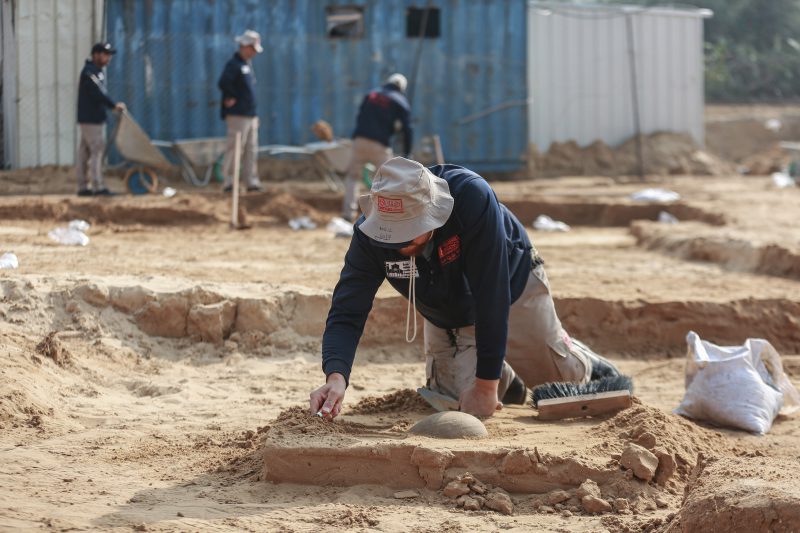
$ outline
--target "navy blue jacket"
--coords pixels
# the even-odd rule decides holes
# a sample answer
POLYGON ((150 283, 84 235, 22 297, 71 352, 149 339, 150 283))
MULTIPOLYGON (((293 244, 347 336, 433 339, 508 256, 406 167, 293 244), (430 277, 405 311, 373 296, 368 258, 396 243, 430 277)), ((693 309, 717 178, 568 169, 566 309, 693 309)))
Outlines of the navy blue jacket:
POLYGON ((395 121, 400 121, 404 135, 404 156, 410 154, 413 140, 410 122, 410 106, 406 98, 394 84, 387 84, 380 88, 372 91, 364 97, 358 113, 356 128, 352 137, 362 137, 376 141, 387 147, 391 145, 390 141, 395 131, 395 121))
POLYGON ((232 107, 227 108, 221 102, 221 115, 223 119, 228 115, 256 117, 256 108, 255 87, 256 81, 251 64, 247 62, 236 52, 231 59, 227 62, 218 82, 218 86, 222 92, 222 100, 235 97, 236 101, 232 107))
POLYGON ((107 118, 107 109, 115 108, 116 103, 106 94, 106 81, 104 71, 95 65, 91 60, 87 60, 80 74, 78 94, 78 104, 77 119, 78 123, 91 124, 103 124, 107 118))
MULTIPOLYGON (((435 231, 431 242, 424 253, 417 257, 416 308, 425 318, 439 328, 451 329, 474 325, 476 329, 477 361, 476 377, 483 379, 499 379, 506 350, 509 307, 523 292, 532 267, 532 245, 522 224, 498 199, 487 182, 473 171, 454 165, 435 165, 430 170, 447 181, 454 200, 453 212, 445 225, 435 231)), ((358 343, 378 289, 385 279, 402 295, 408 297, 410 260, 395 250, 379 247, 357 228, 364 220, 363 216, 358 220, 333 297, 322 342, 322 366, 326 375, 335 372, 341 373, 348 381, 358 343)))

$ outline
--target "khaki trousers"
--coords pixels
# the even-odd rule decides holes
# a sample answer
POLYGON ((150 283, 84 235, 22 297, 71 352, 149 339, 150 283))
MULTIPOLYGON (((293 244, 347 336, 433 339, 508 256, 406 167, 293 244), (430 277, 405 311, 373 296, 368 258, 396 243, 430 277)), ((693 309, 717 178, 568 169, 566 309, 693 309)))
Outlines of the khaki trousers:
POLYGON ((393 157, 391 148, 373 140, 357 136, 352 143, 352 154, 345 185, 345 191, 342 208, 342 218, 353 222, 358 212, 358 192, 362 177, 363 167, 369 162, 377 168, 393 157))
POLYGON ((105 124, 91 124, 79 123, 80 139, 76 168, 78 190, 88 190, 90 182, 95 192, 106 188, 102 174, 102 163, 106 144, 105 139, 105 124))
MULTIPOLYGON (((582 383, 589 380, 591 373, 591 363, 586 355, 571 342, 556 313, 544 267, 540 265, 532 270, 523 293, 510 308, 506 356, 498 389, 498 397, 502 398, 515 375, 519 376, 529 388, 551 381, 568 381, 582 383)), ((426 357, 426 372, 429 387, 458 399, 461 392, 474 383, 477 358, 474 326, 451 330, 441 329, 424 320, 424 346, 426 357)))
POLYGON ((258 135, 259 121, 258 117, 229 115, 225 118, 227 126, 226 148, 223 161, 224 187, 231 186, 233 182, 235 139, 237 133, 241 134, 241 156, 240 181, 246 183, 248 187, 260 187, 260 181, 257 168, 258 135))

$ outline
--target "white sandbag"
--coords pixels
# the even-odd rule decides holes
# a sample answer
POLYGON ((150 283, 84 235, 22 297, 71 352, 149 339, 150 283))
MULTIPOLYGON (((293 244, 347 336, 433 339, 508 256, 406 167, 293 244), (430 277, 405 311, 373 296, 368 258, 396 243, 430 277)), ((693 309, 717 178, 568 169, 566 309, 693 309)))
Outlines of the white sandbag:
POLYGON ((779 413, 789 415, 800 409, 800 396, 783 371, 780 356, 768 341, 761 339, 748 339, 744 345, 722 347, 703 340, 691 330, 687 337, 686 393, 675 413, 695 419, 745 430, 762 435, 769 431, 775 418, 779 413))

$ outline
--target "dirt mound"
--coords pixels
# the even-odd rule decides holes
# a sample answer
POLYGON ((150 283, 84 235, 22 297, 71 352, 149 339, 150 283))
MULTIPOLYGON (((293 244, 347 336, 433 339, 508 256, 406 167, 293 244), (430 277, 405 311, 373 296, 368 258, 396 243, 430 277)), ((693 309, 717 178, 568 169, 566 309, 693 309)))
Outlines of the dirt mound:
POLYGON ((790 162, 791 158, 786 151, 781 148, 777 143, 764 150, 746 157, 742 160, 740 165, 742 172, 752 175, 768 175, 774 172, 779 172, 790 162))
POLYGON ((404 389, 379 397, 369 397, 365 398, 348 411, 352 414, 372 414, 406 412, 425 412, 432 409, 428 403, 415 391, 411 389, 404 389))
POLYGON ((49 220, 66 221, 74 219, 83 219, 93 224, 102 223, 111 223, 121 225, 139 224, 150 225, 172 225, 205 224, 223 220, 223 214, 218 218, 216 213, 217 207, 210 201, 198 195, 176 199, 153 197, 140 198, 134 197, 123 197, 103 199, 69 198, 55 202, 46 198, 3 199, 0 203, 0 219, 13 220, 49 220))
POLYGON ((669 468, 681 478, 686 479, 695 465, 699 454, 719 453, 731 447, 722 434, 699 426, 676 415, 672 415, 653 407, 638 403, 603 423, 593 430, 597 434, 603 436, 614 436, 624 442, 632 442, 656 454, 659 458, 659 468, 669 468), (665 453, 675 461, 673 467, 665 453))
POLYGON ((339 420, 329 420, 309 413, 308 408, 303 406, 295 406, 281 412, 271 425, 271 434, 279 435, 285 432, 310 436, 329 435, 359 434, 370 431, 365 425, 339 420))
POLYGON ((729 533, 772 532, 796 532, 800 523, 800 487, 797 483, 797 473, 800 469, 800 461, 787 459, 757 457, 744 459, 738 458, 726 458, 700 463, 692 474, 692 479, 685 489, 685 497, 681 510, 664 531, 668 533, 686 533, 700 531, 717 531, 729 533))
POLYGON ((780 244, 753 242, 747 238, 731 235, 729 231, 716 233, 698 225, 688 227, 692 232, 685 231, 676 234, 675 230, 649 221, 634 221, 630 227, 631 234, 637 239, 637 245, 647 249, 661 251, 685 260, 714 262, 732 271, 748 272, 796 279, 800 279, 800 250, 788 248, 780 244))
MULTIPOLYGON (((541 154, 533 147, 530 154, 531 162, 535 175, 544 177, 566 175, 634 175, 639 173, 637 139, 632 138, 616 148, 611 148, 601 141, 596 141, 587 147, 579 147, 575 141, 569 141, 562 143, 554 142, 545 153, 541 154)), ((722 175, 734 171, 728 164, 698 147, 688 134, 659 132, 640 138, 645 175, 722 175)))
POLYGON ((326 222, 328 218, 310 205, 287 193, 279 193, 268 200, 265 204, 259 205, 250 205, 248 209, 250 213, 259 215, 272 217, 283 223, 299 217, 306 216, 318 224, 326 222))

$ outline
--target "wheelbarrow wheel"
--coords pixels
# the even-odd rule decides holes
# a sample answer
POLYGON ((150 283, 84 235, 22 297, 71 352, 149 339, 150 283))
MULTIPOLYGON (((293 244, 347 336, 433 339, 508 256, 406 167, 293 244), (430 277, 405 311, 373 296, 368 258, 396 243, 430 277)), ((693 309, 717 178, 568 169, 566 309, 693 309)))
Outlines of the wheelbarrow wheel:
POLYGON ((134 166, 127 171, 124 177, 126 186, 129 192, 134 195, 140 195, 157 192, 158 186, 158 179, 156 173, 150 168, 142 166, 134 166))

